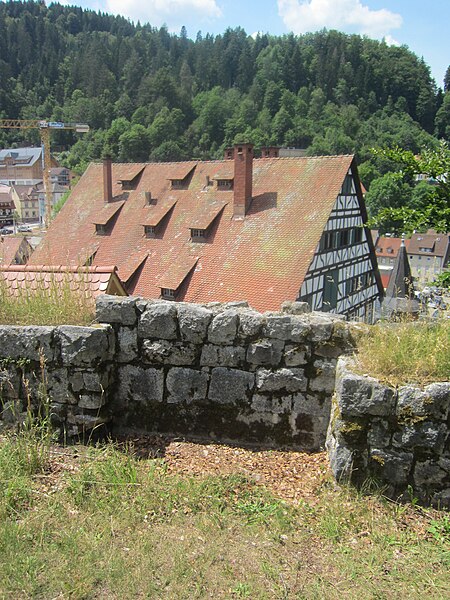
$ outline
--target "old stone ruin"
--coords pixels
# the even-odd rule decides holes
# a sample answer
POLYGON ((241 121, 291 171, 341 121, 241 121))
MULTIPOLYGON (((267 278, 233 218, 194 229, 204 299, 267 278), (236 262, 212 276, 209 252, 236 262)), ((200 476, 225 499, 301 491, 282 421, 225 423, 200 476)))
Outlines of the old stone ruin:
POLYGON ((75 326, 41 327, 0 326, 0 392, 3 405, 3 424, 21 421, 28 406, 36 406, 49 399, 49 413, 53 424, 65 440, 133 430, 178 434, 189 438, 316 451, 324 448, 327 435, 332 467, 337 478, 349 478, 358 483, 372 476, 391 486, 389 492, 397 495, 414 485, 423 500, 442 504, 449 503, 450 473, 449 427, 450 383, 437 384, 438 398, 426 391, 428 413, 417 401, 410 404, 406 421, 399 412, 400 400, 393 401, 389 392, 380 393, 373 388, 336 383, 336 368, 339 357, 352 354, 354 347, 351 326, 340 316, 310 312, 304 303, 289 302, 284 304, 281 312, 258 313, 243 303, 213 303, 201 305, 125 297, 103 296, 97 300, 97 324, 90 327, 75 326))

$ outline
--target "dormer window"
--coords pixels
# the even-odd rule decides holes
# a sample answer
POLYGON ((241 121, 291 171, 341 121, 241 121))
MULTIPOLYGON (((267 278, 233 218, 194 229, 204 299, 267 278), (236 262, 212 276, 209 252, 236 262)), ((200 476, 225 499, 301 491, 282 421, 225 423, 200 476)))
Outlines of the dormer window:
POLYGON ((207 231, 204 229, 191 229, 191 238, 194 240, 202 240, 206 238, 207 236, 207 231))
POLYGON ((182 179, 172 179, 171 182, 171 188, 174 189, 181 189, 183 188, 184 180, 182 179))
POLYGON ((233 187, 233 180, 231 179, 218 179, 217 182, 217 186, 218 190, 231 190, 233 187))
POLYGON ((155 205, 156 203, 156 198, 152 198, 151 192, 150 191, 146 191, 144 192, 145 200, 145 205, 155 205))
POLYGON ((147 224, 144 228, 145 237, 150 238, 154 238, 156 234, 156 226, 147 226, 147 224))
POLYGON ((175 289, 167 288, 161 288, 161 297, 168 300, 175 300, 176 295, 176 291, 175 289))
POLYGON ((107 230, 105 225, 103 224, 96 224, 95 226, 96 230, 96 234, 99 235, 103 236, 107 235, 107 230))

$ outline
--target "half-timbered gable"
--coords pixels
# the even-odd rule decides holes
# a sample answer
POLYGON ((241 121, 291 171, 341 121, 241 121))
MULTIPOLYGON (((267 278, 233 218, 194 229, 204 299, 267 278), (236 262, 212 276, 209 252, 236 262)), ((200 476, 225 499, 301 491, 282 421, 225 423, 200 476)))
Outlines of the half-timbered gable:
POLYGON ((354 175, 355 167, 352 165, 347 174, 316 248, 314 256, 302 285, 298 299, 307 302, 313 310, 343 314, 351 318, 360 318, 371 321, 373 316, 374 306, 380 295, 380 279, 374 256, 373 242, 369 231, 364 225, 366 217, 358 180, 354 175))

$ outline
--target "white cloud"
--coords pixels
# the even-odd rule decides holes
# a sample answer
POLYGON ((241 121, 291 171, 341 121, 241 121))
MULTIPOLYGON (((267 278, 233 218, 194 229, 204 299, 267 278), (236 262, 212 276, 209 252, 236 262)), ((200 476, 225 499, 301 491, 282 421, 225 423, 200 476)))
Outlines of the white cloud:
POLYGON ((393 29, 399 28, 402 24, 402 18, 400 14, 394 13, 386 9, 372 10, 359 0, 278 0, 278 8, 279 14, 288 29, 298 34, 325 28, 364 34, 377 38, 385 37, 387 41, 389 32, 393 29))
POLYGON ((160 26, 165 23, 172 30, 182 25, 184 21, 194 17, 200 20, 204 20, 214 18, 219 18, 222 14, 221 10, 217 4, 216 0, 144 0, 106 0, 106 10, 115 14, 119 14, 130 18, 134 21, 140 20, 141 24, 147 22, 154 26, 160 26))

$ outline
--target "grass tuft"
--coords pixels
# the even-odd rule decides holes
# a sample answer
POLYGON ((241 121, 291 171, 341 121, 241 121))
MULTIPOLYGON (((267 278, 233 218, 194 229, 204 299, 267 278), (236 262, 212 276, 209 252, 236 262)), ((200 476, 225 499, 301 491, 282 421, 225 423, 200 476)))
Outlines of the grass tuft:
POLYGON ((440 320, 435 322, 421 322, 381 323, 365 329, 365 335, 360 336, 358 343, 357 367, 359 371, 370 375, 393 386, 409 383, 424 384, 435 381, 448 381, 450 377, 450 320, 440 320))

